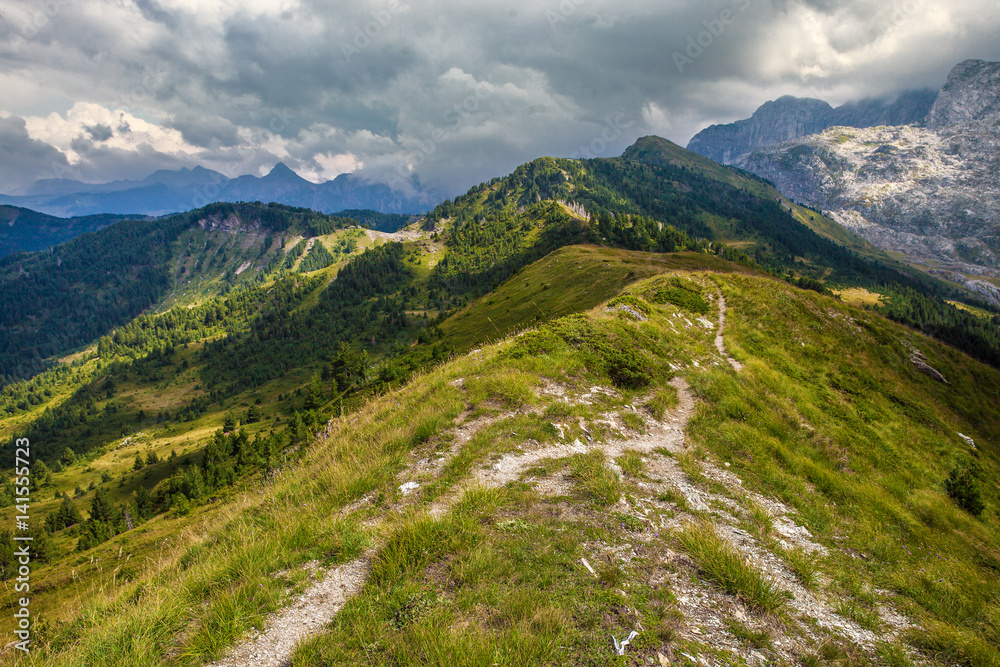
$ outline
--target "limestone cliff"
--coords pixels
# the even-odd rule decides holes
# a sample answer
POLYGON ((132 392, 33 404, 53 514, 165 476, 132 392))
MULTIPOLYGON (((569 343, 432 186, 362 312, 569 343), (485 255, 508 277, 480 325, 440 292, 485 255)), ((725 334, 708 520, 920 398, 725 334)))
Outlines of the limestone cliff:
POLYGON ((924 120, 937 94, 934 90, 908 91, 892 101, 867 99, 834 108, 823 100, 787 96, 765 103, 748 119, 725 125, 713 125, 698 133, 688 144, 688 149, 722 164, 734 164, 739 157, 761 147, 814 134, 833 126, 872 127, 883 125, 904 125, 924 120))
MULTIPOLYGON (((954 67, 923 123, 849 127, 847 123, 768 145, 763 139, 770 138, 743 125, 736 135, 761 139, 757 148, 731 159, 732 163, 774 183, 789 198, 820 209, 847 228, 884 250, 901 253, 910 261, 938 275, 959 282, 1000 307, 1000 63, 967 60, 954 67)), ((742 151, 754 142, 736 140, 730 153, 742 151)), ((897 118, 905 119, 919 108, 917 104, 897 118)), ((759 116, 775 118, 771 107, 759 116)), ((867 114, 861 113, 854 118, 859 121, 867 114)), ((804 121, 803 132, 811 127, 804 121)))

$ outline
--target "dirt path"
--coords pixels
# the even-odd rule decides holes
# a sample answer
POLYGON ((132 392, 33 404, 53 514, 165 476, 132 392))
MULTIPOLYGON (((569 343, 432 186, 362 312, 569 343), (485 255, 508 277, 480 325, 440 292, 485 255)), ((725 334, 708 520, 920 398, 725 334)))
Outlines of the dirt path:
MULTIPOLYGON (((646 432, 603 444, 593 443, 585 427, 584 432, 587 442, 578 439, 527 451, 512 452, 503 456, 489 467, 475 469, 470 478, 428 507, 426 512, 435 517, 442 517, 468 489, 477 486, 497 488, 521 478, 526 472, 546 459, 558 459, 600 448, 609 458, 609 465, 617 470, 614 460, 630 449, 649 457, 652 486, 673 488, 683 495, 692 509, 709 512, 710 504, 734 505, 733 500, 700 489, 682 472, 674 459, 657 455, 655 450, 664 449, 674 453, 682 453, 687 425, 695 410, 695 399, 685 379, 678 376, 670 382, 677 391, 678 405, 660 421, 647 421, 646 432)), ((287 667, 298 642, 321 632, 350 598, 361 590, 369 567, 370 555, 333 569, 286 608, 271 616, 264 632, 249 638, 234 648, 216 667, 287 667)), ((836 615, 799 586, 775 557, 756 545, 734 540, 739 548, 757 562, 767 562, 771 567, 764 568, 773 579, 779 581, 801 601, 800 608, 819 618, 821 625, 847 627, 852 638, 865 645, 873 640, 864 631, 836 615)), ((789 520, 790 510, 774 500, 757 497, 757 501, 771 512, 782 539, 807 549, 822 548, 812 542, 807 531, 789 520)), ((531 480, 540 494, 549 496, 569 494, 573 481, 563 474, 531 480)), ((719 293, 719 323, 714 345, 738 372, 743 365, 726 354, 723 336, 726 319, 726 300, 719 293)), ((741 482, 730 473, 706 464, 705 474, 736 490, 741 482)), ((481 420, 459 428, 459 447, 490 421, 481 420)), ((736 518, 724 512, 716 512, 722 520, 718 530, 732 540, 736 518)), ((705 614, 704 609, 689 610, 692 618, 705 614)), ((369 235, 382 237, 401 236, 368 231, 369 235)), ((565 425, 554 425, 561 434, 565 425)))
POLYGON ((718 295, 719 307, 719 323, 715 340, 715 345, 720 354, 724 356, 737 372, 742 371, 742 364, 727 354, 724 345, 724 333, 726 314, 726 303, 724 297, 720 291, 718 295))
POLYGON ((297 644, 306 639, 321 632, 348 600, 361 589, 369 568, 370 556, 366 556, 329 570, 322 580, 310 587, 290 605, 270 617, 265 631, 249 638, 235 647, 225 659, 212 664, 218 667, 284 667, 290 664, 291 656, 297 644))

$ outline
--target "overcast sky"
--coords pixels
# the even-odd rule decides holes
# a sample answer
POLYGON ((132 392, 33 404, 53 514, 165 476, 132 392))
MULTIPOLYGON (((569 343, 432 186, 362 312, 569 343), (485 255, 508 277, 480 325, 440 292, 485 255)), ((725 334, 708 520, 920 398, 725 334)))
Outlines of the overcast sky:
POLYGON ((14 193, 39 178, 68 177, 92 182, 144 177, 156 169, 201 165, 232 175, 266 173, 279 159, 314 182, 356 170, 378 180, 405 173, 452 195, 539 156, 619 155, 638 136, 657 133, 683 145, 705 125, 747 117, 764 101, 786 94, 819 97, 836 104, 868 96, 891 96, 905 89, 940 86, 953 65, 967 58, 1000 60, 1000 13, 995 0, 521 0, 504 2, 439 0, 0 0, 0 192, 14 193))

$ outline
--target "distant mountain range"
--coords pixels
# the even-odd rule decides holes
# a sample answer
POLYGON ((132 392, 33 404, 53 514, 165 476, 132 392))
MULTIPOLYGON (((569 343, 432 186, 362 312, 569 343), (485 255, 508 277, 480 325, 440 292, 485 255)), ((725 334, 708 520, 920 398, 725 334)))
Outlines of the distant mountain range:
POLYGON ((358 176, 344 173, 333 180, 318 184, 305 180, 284 164, 279 162, 265 177, 246 175, 231 179, 218 172, 200 167, 158 171, 142 180, 121 180, 99 185, 64 179, 39 180, 24 195, 0 195, 0 203, 21 207, 64 218, 101 214, 161 215, 190 210, 215 201, 252 201, 273 202, 331 213, 349 209, 367 209, 383 213, 414 214, 425 212, 446 198, 431 191, 418 189, 412 194, 403 193, 384 184, 369 182, 358 176))

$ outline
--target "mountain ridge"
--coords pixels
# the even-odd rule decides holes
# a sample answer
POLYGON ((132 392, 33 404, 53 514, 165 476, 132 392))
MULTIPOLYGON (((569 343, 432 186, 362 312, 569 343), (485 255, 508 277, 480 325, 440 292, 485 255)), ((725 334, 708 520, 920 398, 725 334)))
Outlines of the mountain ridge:
POLYGON ((50 216, 25 208, 0 204, 0 258, 21 251, 29 252, 42 250, 67 241, 84 233, 95 232, 128 218, 128 216, 106 214, 67 218, 50 216))
POLYGON ((833 126, 868 127, 883 125, 903 125, 922 121, 930 110, 938 94, 928 89, 903 92, 891 101, 870 98, 845 104, 835 108, 823 100, 785 96, 765 103, 754 112, 751 118, 723 125, 713 125, 699 132, 688 143, 687 148, 721 164, 734 164, 740 156, 750 153, 757 148, 814 134, 833 126))
POLYGON ((90 184, 77 181, 53 179, 38 181, 23 195, 0 195, 0 204, 9 204, 60 217, 70 217, 103 213, 134 215, 164 215, 183 212, 215 202, 263 201, 308 208, 327 214, 348 209, 363 209, 392 214, 418 214, 427 211, 445 197, 423 188, 417 182, 411 195, 356 174, 342 174, 329 181, 313 183, 303 178, 280 161, 264 176, 245 175, 229 178, 218 172, 200 167, 158 171, 139 181, 122 180, 101 184, 90 184))

